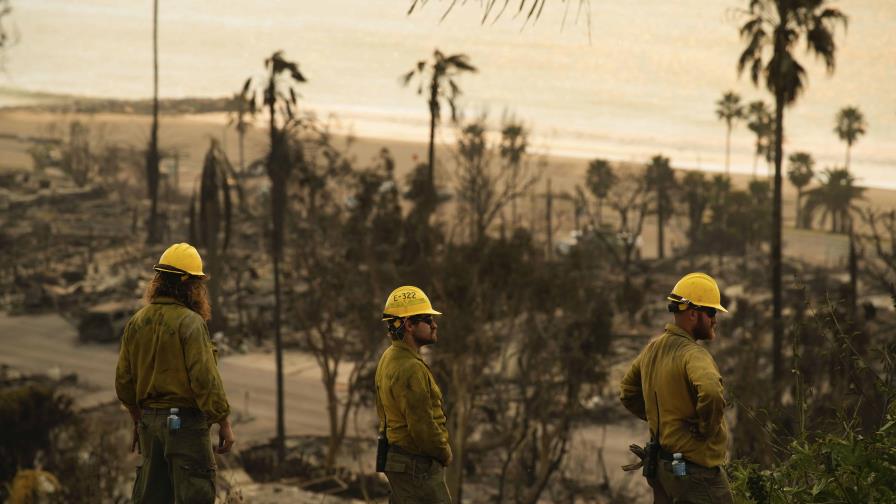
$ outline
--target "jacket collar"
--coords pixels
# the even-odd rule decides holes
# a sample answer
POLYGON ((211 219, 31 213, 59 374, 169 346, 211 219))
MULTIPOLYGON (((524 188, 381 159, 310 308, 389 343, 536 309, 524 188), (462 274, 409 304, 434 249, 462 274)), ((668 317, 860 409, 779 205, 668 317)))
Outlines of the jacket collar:
POLYGON ((178 300, 172 297, 166 296, 159 296, 152 300, 150 304, 177 304, 182 306, 186 306, 178 300))
POLYGON ((400 340, 392 340, 391 346, 396 348, 402 351, 407 352, 414 356, 417 359, 426 364, 426 362, 422 359, 421 355, 410 346, 404 342, 400 340))
POLYGON ((665 332, 674 335, 684 337, 691 340, 696 342, 696 338, 683 329, 673 323, 668 323, 665 327, 665 332))

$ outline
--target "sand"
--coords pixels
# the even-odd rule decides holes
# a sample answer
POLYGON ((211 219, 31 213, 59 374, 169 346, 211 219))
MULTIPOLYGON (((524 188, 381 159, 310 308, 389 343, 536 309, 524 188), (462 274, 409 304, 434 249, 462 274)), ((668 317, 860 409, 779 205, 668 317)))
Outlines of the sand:
MULTIPOLYGON (((28 150, 36 139, 60 137, 71 122, 77 120, 90 126, 95 141, 110 144, 120 144, 144 147, 149 137, 150 117, 146 115, 109 113, 91 114, 63 114, 19 109, 7 110, 0 109, 0 171, 33 168, 28 150)), ((221 112, 189 115, 163 115, 160 120, 160 147, 179 153, 180 169, 179 184, 182 190, 189 191, 195 182, 205 153, 212 139, 220 141, 234 165, 238 164, 238 138, 233 128, 227 126, 227 116, 221 112)), ((833 266, 842 266, 847 244, 845 237, 821 230, 811 231, 793 229, 796 189, 785 181, 784 190, 785 254, 811 259, 817 263, 833 266)), ((381 138, 355 138, 349 149, 360 167, 376 157, 382 147, 387 147, 395 158, 397 175, 401 180, 418 161, 426 159, 428 131, 420 131, 421 142, 412 142, 381 138)), ((576 185, 583 183, 588 160, 549 155, 544 155, 546 165, 536 189, 537 193, 544 193, 548 178, 554 193, 572 193, 576 185)), ((245 138, 245 159, 247 164, 263 157, 267 144, 266 132, 260 121, 257 128, 251 128, 245 138)), ((896 191, 869 187, 861 204, 887 210, 896 208, 896 191)), ((555 240, 563 240, 573 228, 571 203, 556 200, 555 240)), ((644 231, 644 257, 656 255, 655 223, 648 219, 644 231)), ((686 226, 683 220, 673 224, 668 234, 669 246, 683 245, 686 226)), ((751 179, 749 175, 733 174, 732 181, 734 188, 745 188, 751 179)), ((439 145, 436 152, 440 160, 451 160, 451 146, 439 145)), ((614 165, 621 175, 638 167, 629 163, 614 165)), ((450 174, 436 173, 441 180, 449 179, 450 174)), ((655 153, 644 152, 645 162, 655 153)), ((526 218, 534 214, 527 209, 526 218)), ((600 157, 600 152, 594 152, 594 158, 600 157)), ((443 162, 436 166, 450 166, 443 162)))

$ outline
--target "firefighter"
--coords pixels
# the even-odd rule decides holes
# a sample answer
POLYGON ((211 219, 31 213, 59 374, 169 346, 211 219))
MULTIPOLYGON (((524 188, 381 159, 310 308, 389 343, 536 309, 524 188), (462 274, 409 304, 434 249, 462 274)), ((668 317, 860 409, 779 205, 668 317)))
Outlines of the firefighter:
POLYGON ((132 498, 134 503, 169 503, 213 504, 215 497, 215 461, 210 442, 210 425, 219 424, 217 453, 228 453, 235 440, 228 417, 230 409, 217 367, 216 349, 209 337, 207 322, 211 316, 201 259, 196 249, 187 243, 177 243, 168 248, 154 267, 156 273, 145 292, 145 305, 128 321, 123 333, 115 380, 116 394, 133 419, 142 460, 138 468, 132 498))
POLYGON ((442 314, 433 309, 429 299, 421 289, 411 286, 404 286, 396 289, 389 295, 383 313, 392 341, 391 345, 383 354, 376 369, 377 407, 381 428, 388 442, 383 469, 391 488, 390 504, 450 504, 451 500, 445 480, 445 468, 452 460, 441 391, 428 365, 420 356, 420 348, 438 342, 438 325, 433 317, 442 314))
MULTIPOLYGON (((667 324, 662 335, 650 341, 633 363, 621 382, 620 401, 632 413, 648 423, 658 460, 645 460, 647 468, 655 463, 655 474, 644 473, 654 491, 655 502, 690 503, 734 503, 724 466, 727 447, 728 431, 724 416, 725 401, 719 369, 709 351, 697 342, 714 340, 717 313, 727 311, 721 304, 719 287, 713 278, 703 273, 690 273, 681 278, 667 298, 669 311, 674 314, 674 323, 667 324)), ((650 459, 652 450, 648 449, 646 458, 650 459)))

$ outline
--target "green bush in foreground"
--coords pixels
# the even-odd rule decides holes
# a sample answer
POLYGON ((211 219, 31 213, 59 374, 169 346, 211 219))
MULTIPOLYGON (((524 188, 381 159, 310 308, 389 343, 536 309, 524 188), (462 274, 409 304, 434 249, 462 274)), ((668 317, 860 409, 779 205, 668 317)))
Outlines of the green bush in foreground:
POLYGON ((731 481, 738 502, 762 504, 801 503, 896 503, 896 417, 891 412, 884 426, 868 437, 863 436, 850 424, 843 424, 843 433, 829 434, 812 441, 795 440, 785 449, 790 456, 769 470, 760 470, 756 465, 737 462, 730 467, 731 481))

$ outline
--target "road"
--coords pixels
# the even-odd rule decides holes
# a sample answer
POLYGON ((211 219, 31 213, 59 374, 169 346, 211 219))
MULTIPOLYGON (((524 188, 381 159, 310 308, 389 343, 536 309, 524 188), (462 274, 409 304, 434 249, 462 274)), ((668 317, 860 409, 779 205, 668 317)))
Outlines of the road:
MULTIPOLYGON (((76 330, 64 319, 55 315, 24 316, 12 317, 0 313, 0 364, 8 365, 23 372, 60 374, 76 373, 85 392, 74 398, 78 408, 116 401, 114 390, 114 375, 118 352, 116 344, 86 344, 78 342, 76 330)), ((219 366, 235 418, 235 430, 241 447, 269 440, 275 433, 275 390, 274 358, 272 353, 222 356, 219 366)), ((633 460, 627 449, 630 442, 642 441, 646 433, 642 422, 626 424, 586 427, 576 433, 570 456, 571 465, 580 476, 592 481, 601 480, 605 470, 614 488, 628 487, 631 491, 644 484, 639 475, 621 472, 618 467, 633 460), (603 464, 597 463, 597 452, 602 448, 603 464)), ((284 354, 286 435, 327 435, 329 431, 325 407, 325 396, 317 364, 310 355, 289 351, 284 354)), ((362 416, 361 427, 369 418, 371 430, 360 435, 374 437, 373 409, 362 416)), ((349 436, 359 435, 350 428, 349 436)))
MULTIPOLYGON (((88 407, 97 404, 115 401, 114 376, 118 353, 116 344, 86 344, 78 342, 76 329, 61 317, 54 315, 24 316, 12 317, 0 314, 0 362, 23 372, 77 374, 78 380, 85 387, 83 394, 74 398, 78 407, 88 407)), ((275 433, 276 391, 273 354, 226 355, 220 359, 219 367, 237 424, 236 432, 242 442, 257 442, 270 439, 275 433)), ((325 407, 326 399, 317 364, 310 355, 291 351, 284 354, 284 382, 286 429, 287 435, 326 435, 329 431, 325 407)), ((366 435, 374 436, 373 430, 366 435)))

